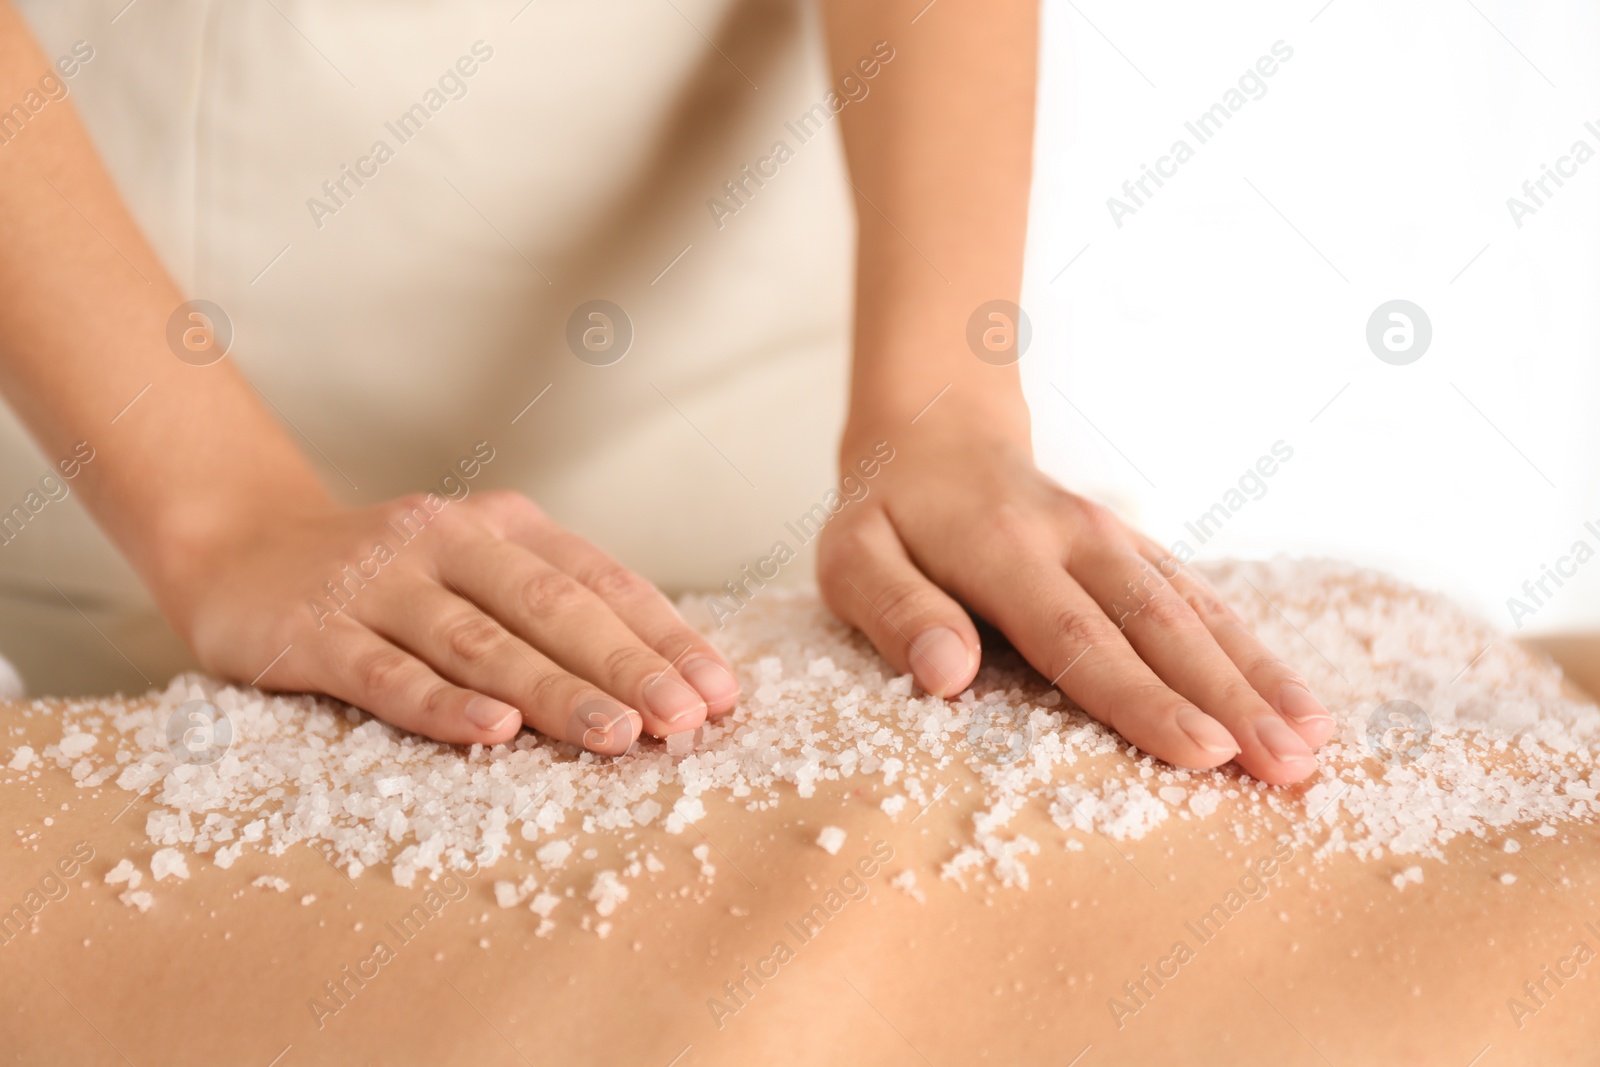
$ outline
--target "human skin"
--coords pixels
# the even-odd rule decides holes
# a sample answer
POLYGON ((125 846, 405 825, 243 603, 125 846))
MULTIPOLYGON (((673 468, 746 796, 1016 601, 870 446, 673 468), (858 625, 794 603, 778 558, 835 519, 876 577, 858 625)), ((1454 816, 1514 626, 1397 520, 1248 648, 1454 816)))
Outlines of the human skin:
POLYGON ((819 555, 820 589, 833 611, 865 632, 884 656, 934 694, 954 695, 976 676, 980 649, 968 608, 998 628, 1032 665, 1084 708, 1144 750, 1182 767, 1214 767, 1235 758, 1252 776, 1276 784, 1298 781, 1315 769, 1313 750, 1333 733, 1334 721, 1293 670, 1251 636, 1204 582, 1106 509, 1053 484, 1032 461, 1029 418, 1016 362, 995 366, 968 348, 968 318, 986 301, 1019 300, 1029 191, 1037 51, 1037 4, 1025 2, 828 0, 826 10, 830 53, 840 69, 885 40, 896 48, 894 63, 863 106, 846 109, 841 119, 859 219, 854 359, 849 414, 838 458, 845 476, 882 439, 896 449, 865 499, 846 509, 823 531, 819 555))
MULTIPOLYGON (((824 782, 811 799, 783 787, 778 805, 759 812, 709 793, 707 818, 679 836, 646 827, 551 876, 517 853, 472 878, 408 944, 386 931, 424 892, 395 886, 382 866, 348 882, 309 845, 273 857, 248 852, 228 871, 191 855, 189 880, 149 882, 150 845, 142 830, 152 803, 115 788, 84 791, 51 762, 37 780, 0 772, 0 822, 9 827, 0 861, 0 908, 15 905, 81 843, 93 852, 27 931, 0 944, 0 1063, 315 1063, 941 1064, 1122 1064, 1447 1065, 1510 1063, 1590 1063, 1600 1032, 1600 998, 1587 961, 1558 985, 1547 977, 1600 922, 1600 827, 1566 822, 1548 839, 1525 826, 1449 843, 1445 859, 1314 857, 1302 847, 1285 862, 1275 836, 1293 827, 1275 816, 1236 841, 1232 800, 1204 821, 1169 819, 1138 841, 1079 835, 1084 851, 1066 852, 1057 826, 1028 809, 1009 828, 1040 841, 1027 890, 940 881, 937 869, 969 835, 982 792, 959 760, 926 784, 949 786, 924 814, 884 815, 878 782, 824 782), (667 870, 636 879, 605 940, 578 927, 587 886, 630 847, 656 852, 667 870), (540 939, 527 907, 497 908, 490 885, 527 874, 578 896, 558 906, 554 936, 540 939), (1276 865, 1233 917, 1202 942, 1188 927, 1269 859, 1276 865), (866 859, 862 889, 803 942, 790 928, 866 859), (123 857, 142 868, 156 904, 143 915, 121 904, 102 876, 123 857), (382 938, 395 955, 341 1004, 327 998, 324 984, 371 955, 382 938), (758 986, 744 977, 782 939, 794 955, 758 986), (1158 986, 1147 976, 1181 939, 1194 953, 1158 986), (1507 1001, 1531 1002, 1523 983, 1545 982, 1538 1011, 1514 1018, 1507 1001), (1149 991, 1133 1014, 1112 1012, 1110 998, 1132 1005, 1123 982, 1143 982, 1149 991), (813 844, 824 824, 847 831, 836 857, 813 844), (710 842, 714 879, 702 882, 691 848, 710 842), (915 872, 923 904, 888 883, 905 870, 915 872), (1390 879, 1415 862, 1424 880, 1397 890, 1390 879), (285 894, 250 885, 262 874, 287 879, 285 894), (747 995, 732 1001, 726 983, 746 982, 747 995)), ((57 716, 0 705, 9 747, 59 740, 57 716)), ((1077 764, 1089 782, 1136 776, 1134 761, 1121 751, 1077 764)))
MULTIPOLYGON (((525 726, 605 752, 623 751, 643 730, 659 736, 688 730, 734 706, 739 690, 719 652, 687 627, 650 583, 556 525, 519 493, 478 493, 457 504, 424 495, 357 509, 336 503, 290 438, 229 360, 198 368, 173 357, 166 330, 181 295, 124 207, 67 98, 40 111, 0 155, 0 387, 46 453, 60 456, 87 440, 97 451, 75 486, 206 671, 270 689, 324 692, 434 739, 460 743, 504 741, 525 726), (338 615, 318 618, 305 607, 396 522, 426 512, 426 530, 338 615)), ((831 607, 864 630, 889 660, 941 696, 958 692, 978 669, 978 632, 958 600, 993 623, 1073 698, 1151 753, 1186 767, 1214 766, 1234 758, 1259 779, 1280 784, 1309 775, 1333 721, 1286 667, 1239 628, 1197 579, 1165 567, 1158 549, 1103 510, 1052 485, 1033 465, 1017 370, 977 361, 960 340, 976 303, 1018 293, 1026 221, 1037 11, 1025 2, 990 8, 948 0, 911 25, 916 4, 829 5, 829 42, 836 64, 851 66, 881 39, 904 42, 890 76, 843 119, 845 140, 861 207, 853 399, 840 454, 848 463, 881 437, 899 451, 870 496, 826 530, 819 577, 831 607), (1140 585, 1138 610, 1118 609, 1128 581, 1140 585), (948 393, 914 426, 911 419, 948 383, 948 393)), ((21 99, 50 67, 11 6, 0 4, 0 101, 21 99)))

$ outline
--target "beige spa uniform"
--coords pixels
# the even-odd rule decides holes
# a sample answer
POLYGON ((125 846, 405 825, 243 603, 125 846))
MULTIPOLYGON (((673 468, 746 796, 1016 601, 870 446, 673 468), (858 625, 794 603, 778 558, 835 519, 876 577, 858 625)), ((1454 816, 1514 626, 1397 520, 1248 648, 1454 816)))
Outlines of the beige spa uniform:
MULTIPOLYGON (((836 128, 800 143, 784 125, 825 97, 829 81, 814 12, 800 0, 381 0, 20 0, 19 6, 52 59, 86 40, 95 55, 69 83, 72 99, 138 221, 186 293, 221 305, 235 329, 232 355, 344 499, 366 504, 432 485, 483 440, 495 453, 473 488, 511 487, 668 589, 719 588, 833 484, 832 455, 844 405, 853 223, 836 128), (580 361, 566 345, 568 316, 589 299, 609 299, 627 312, 635 338, 622 360, 603 367, 580 361), (732 215, 707 203, 782 139, 794 155, 732 215)), ((0 651, 16 662, 33 693, 83 693, 160 684, 188 661, 131 572, 74 497, 50 505, 0 552, 0 651)), ((8 411, 0 417, 0 500, 20 499, 51 466, 8 411)))

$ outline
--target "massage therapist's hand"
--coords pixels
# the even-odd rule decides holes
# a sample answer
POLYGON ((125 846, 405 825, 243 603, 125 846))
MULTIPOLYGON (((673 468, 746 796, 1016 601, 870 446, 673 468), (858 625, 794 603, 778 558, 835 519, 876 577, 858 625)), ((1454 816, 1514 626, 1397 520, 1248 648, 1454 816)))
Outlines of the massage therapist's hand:
POLYGON ((871 451, 874 435, 890 442, 894 458, 880 466, 863 497, 846 505, 825 528, 820 541, 819 576, 824 598, 835 613, 863 631, 890 662, 936 696, 953 696, 972 682, 979 664, 979 637, 963 604, 997 627, 1040 673, 1088 712, 1143 750, 1179 766, 1213 767, 1234 758, 1251 774, 1274 785, 1297 781, 1314 770, 1313 748, 1330 738, 1335 724, 1294 670, 1261 644, 1210 588, 1151 540, 1131 529, 1105 508, 1062 489, 1036 470, 1026 437, 966 424, 959 411, 935 409, 908 430, 848 436, 841 454, 845 475, 871 451))
POLYGON ((733 708, 739 689, 722 656, 685 624, 662 593, 588 543, 551 522, 530 500, 516 493, 485 491, 452 502, 436 494, 414 496, 360 511, 319 507, 212 546, 183 571, 182 581, 156 592, 170 616, 208 671, 267 689, 328 693, 400 727, 449 743, 505 742, 525 725, 601 753, 620 754, 644 731, 660 736, 685 731, 733 708))

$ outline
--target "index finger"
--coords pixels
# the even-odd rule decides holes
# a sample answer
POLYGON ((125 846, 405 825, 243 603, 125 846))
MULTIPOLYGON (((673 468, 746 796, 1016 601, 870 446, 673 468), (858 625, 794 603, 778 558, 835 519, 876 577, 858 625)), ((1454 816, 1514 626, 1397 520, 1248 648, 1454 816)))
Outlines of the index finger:
POLYGON ((958 585, 960 597, 1001 630, 1028 662, 1088 713, 1144 751, 1181 767, 1210 768, 1228 762, 1240 749, 1224 726, 1167 686, 1137 654, 1116 625, 1054 558, 1032 553, 1021 560, 975 574, 958 585))

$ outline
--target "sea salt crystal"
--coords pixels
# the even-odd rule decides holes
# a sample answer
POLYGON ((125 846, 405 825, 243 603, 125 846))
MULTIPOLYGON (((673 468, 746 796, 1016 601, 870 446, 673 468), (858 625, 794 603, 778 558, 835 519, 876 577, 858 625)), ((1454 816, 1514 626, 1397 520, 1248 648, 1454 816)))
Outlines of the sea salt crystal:
POLYGON ((1517 876, 1509 872, 1503 872, 1498 877, 1498 881, 1503 885, 1509 885, 1514 884, 1517 880, 1517 876))
POLYGON ((823 828, 816 840, 816 844, 831 855, 837 855, 847 840, 846 830, 835 826, 828 826, 823 828))
POLYGON ((119 899, 124 905, 135 908, 141 913, 147 912, 153 904, 154 900, 153 896, 149 891, 129 889, 119 894, 119 899))
POLYGON ((129 890, 136 890, 142 881, 142 874, 129 859, 123 858, 104 875, 104 883, 110 885, 126 883, 129 890))
POLYGON ((709 880, 715 877, 716 867, 709 862, 710 848, 708 844, 703 843, 692 848, 691 853, 700 864, 700 873, 702 878, 709 880))
POLYGON ((251 883, 252 887, 272 889, 280 893, 286 892, 290 887, 290 883, 281 877, 264 875, 258 877, 251 883))
POLYGON ((889 884, 905 893, 920 904, 926 902, 926 894, 917 885, 917 878, 915 873, 909 869, 899 873, 890 879, 889 884))
POLYGON ((546 890, 541 890, 530 903, 529 908, 543 919, 548 920, 551 914, 560 903, 562 898, 546 890))
POLYGON ((1521 847, 1519 842, 1514 839, 1508 838, 1504 843, 1503 849, 1507 853, 1516 853, 1520 851, 1521 847))
POLYGON ((916 695, 908 676, 895 676, 860 638, 832 621, 814 593, 771 588, 715 634, 751 694, 732 714, 698 728, 694 753, 677 760, 661 745, 647 743, 618 758, 593 757, 529 732, 504 745, 452 747, 417 738, 330 700, 257 691, 187 674, 146 698, 47 702, 63 736, 48 750, 85 788, 104 781, 142 801, 150 846, 211 857, 222 866, 241 842, 266 863, 308 843, 353 879, 374 866, 405 887, 475 863, 486 870, 513 853, 511 841, 564 841, 580 855, 650 827, 681 834, 715 803, 734 802, 729 811, 768 812, 845 781, 867 793, 896 791, 920 811, 942 802, 978 815, 947 851, 941 875, 1022 886, 1029 846, 999 833, 1013 815, 1046 813, 1062 828, 1058 847, 1077 854, 1088 833, 1135 841, 1180 816, 1225 849, 1285 840, 1311 865, 1342 855, 1361 862, 1442 858, 1455 838, 1554 837, 1569 822, 1596 814, 1600 710, 1563 694, 1561 673, 1442 598, 1342 563, 1283 561, 1195 564, 1248 627, 1304 675, 1340 725, 1303 790, 1272 789, 1237 770, 1177 771, 1145 757, 1014 660, 992 658, 954 702, 916 695), (207 699, 227 711, 235 733, 229 753, 212 766, 174 765, 164 739, 167 716, 188 699, 207 699), (1431 728, 1424 757, 1377 767, 1361 737, 1369 711, 1402 692, 1426 708, 1431 728), (1023 760, 988 764, 966 740, 978 715, 1030 724, 1032 741, 1023 760))
POLYGON ((158 882, 169 876, 179 879, 187 879, 190 875, 184 855, 175 848, 164 848, 157 851, 151 858, 151 872, 154 879, 158 882))
POLYGON ((95 746, 97 739, 93 734, 85 732, 67 734, 59 743, 59 750, 63 756, 74 759, 82 756, 95 746))
POLYGON ((904 794, 897 794, 883 799, 880 804, 881 809, 892 818, 897 817, 904 809, 908 801, 904 794))
POLYGON ((670 833, 681 833, 689 825, 700 820, 705 814, 704 804, 696 797, 684 796, 675 801, 671 812, 666 818, 665 829, 670 833))
POLYGON ((613 870, 603 870, 598 872, 587 894, 588 899, 595 904, 595 912, 603 917, 612 915, 619 904, 627 900, 629 896, 629 889, 621 880, 617 872, 613 870))
POLYGON ((301 906, 308 906, 315 902, 316 898, 315 894, 306 894, 301 897, 300 902, 301 906))
POLYGON ((18 747, 7 765, 8 769, 18 771, 26 770, 39 760, 30 746, 24 745, 18 747))
POLYGON ((564 840, 554 840, 540 847, 535 853, 535 859, 546 869, 563 866, 573 850, 573 846, 571 842, 564 840))
POLYGON ((1421 884, 1424 876, 1420 866, 1410 866, 1395 874, 1391 880, 1395 888, 1403 890, 1408 883, 1421 884))

